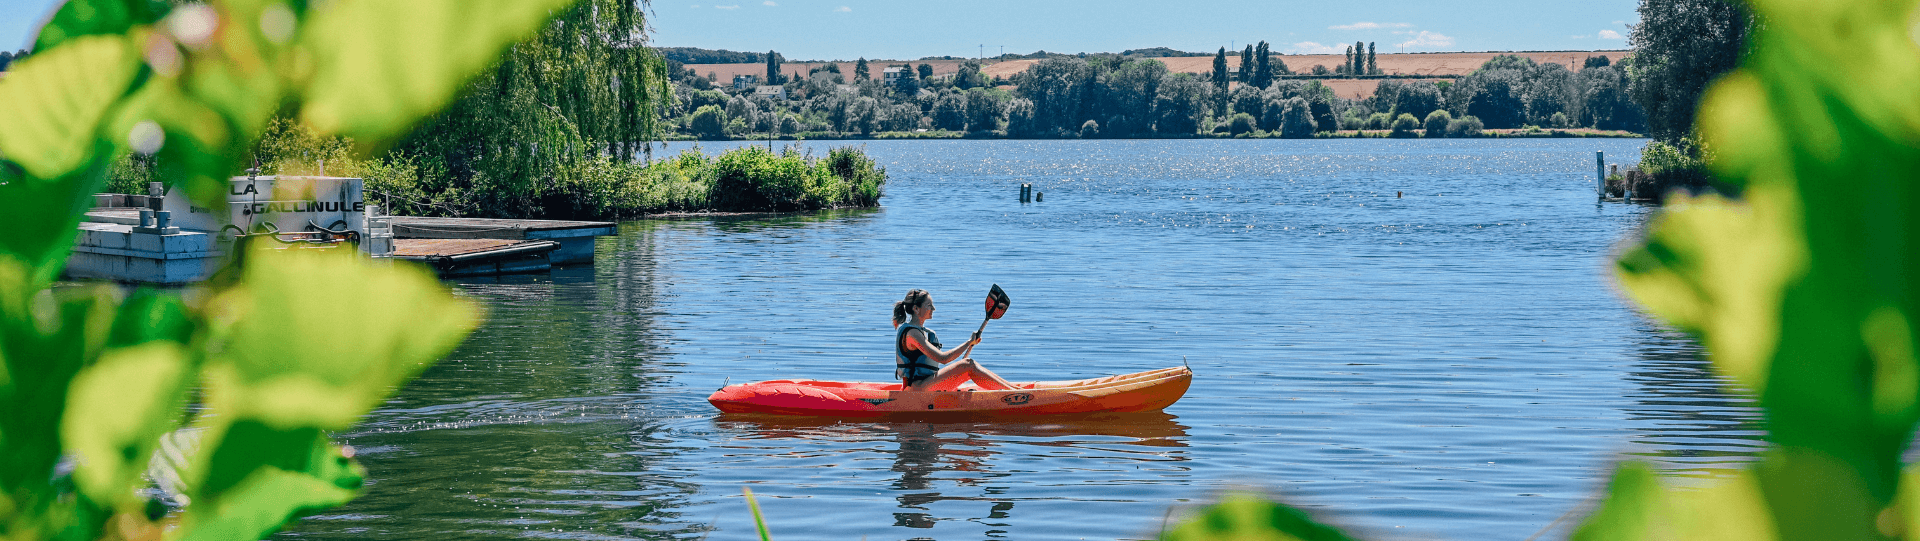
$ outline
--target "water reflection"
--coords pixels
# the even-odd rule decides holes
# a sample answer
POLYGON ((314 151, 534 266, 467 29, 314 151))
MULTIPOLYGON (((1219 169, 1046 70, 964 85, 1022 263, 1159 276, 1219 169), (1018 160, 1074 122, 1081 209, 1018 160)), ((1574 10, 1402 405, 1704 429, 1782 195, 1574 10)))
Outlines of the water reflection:
POLYGON ((943 521, 970 521, 988 529, 979 532, 989 538, 1005 538, 1017 501, 1053 498, 1045 495, 1021 493, 1031 485, 1014 489, 1004 478, 1031 472, 1007 464, 1091 454, 1109 461, 1116 459, 1171 463, 1189 462, 1187 427, 1170 414, 1153 412, 1062 417, 1037 420, 980 420, 949 422, 856 421, 747 414, 722 414, 715 419, 716 428, 774 447, 799 447, 797 443, 778 440, 801 440, 830 446, 850 456, 826 461, 847 468, 860 462, 859 454, 881 451, 891 455, 890 471, 897 476, 888 484, 897 503, 891 527, 930 530, 943 521), (960 506, 965 515, 939 512, 935 505, 942 502, 980 502, 985 506, 960 506), (889 450, 866 444, 890 441, 889 450))
POLYGON ((1716 372, 1698 342, 1684 334, 1647 321, 1638 329, 1635 367, 1623 377, 1639 387, 1628 396, 1633 405, 1622 408, 1642 433, 1631 439, 1631 447, 1625 454, 1654 462, 1669 473, 1686 477, 1711 477, 1754 460, 1765 449, 1763 420, 1756 400, 1732 385, 1732 381, 1716 372))

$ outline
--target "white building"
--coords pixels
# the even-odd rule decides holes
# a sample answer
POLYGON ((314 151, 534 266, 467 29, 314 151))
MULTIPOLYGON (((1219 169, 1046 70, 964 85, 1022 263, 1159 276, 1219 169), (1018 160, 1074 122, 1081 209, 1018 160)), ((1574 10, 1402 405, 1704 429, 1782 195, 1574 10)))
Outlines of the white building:
POLYGON ((774 99, 783 100, 787 99, 787 94, 784 86, 778 85, 763 85, 755 87, 755 95, 774 99))

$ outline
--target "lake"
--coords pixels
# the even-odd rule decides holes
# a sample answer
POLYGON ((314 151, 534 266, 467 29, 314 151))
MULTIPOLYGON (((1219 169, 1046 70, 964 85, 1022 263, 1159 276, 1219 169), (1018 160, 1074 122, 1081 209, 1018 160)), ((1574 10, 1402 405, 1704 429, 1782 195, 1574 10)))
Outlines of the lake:
MULTIPOLYGON (((487 322, 462 346, 341 439, 354 446, 372 475, 364 497, 290 526, 280 539, 757 539, 741 488, 752 487, 775 540, 1048 540, 1153 538, 1164 524, 1230 490, 1260 490, 1370 539, 1525 539, 1591 502, 1615 462, 1645 459, 1675 477, 1702 477, 1752 459, 1762 445, 1758 413, 1749 398, 1725 392, 1695 342, 1633 310, 1609 277, 1609 255, 1648 218, 1651 207, 1594 201, 1594 150, 1630 164, 1645 140, 1612 139, 1362 140, 873 141, 863 146, 890 174, 881 208, 770 217, 632 221, 599 242, 596 264, 538 274, 450 282, 457 293, 486 306, 487 322), (994 283, 1014 299, 1006 318, 990 323, 974 357, 1012 381, 1076 379, 1189 364, 1196 374, 1186 398, 1161 413, 1063 420, 930 424, 720 416, 704 399, 723 384, 782 378, 890 380, 890 305, 912 287, 930 290, 939 308, 930 324, 957 344, 979 323, 981 300, 994 283), (1045 200, 1020 204, 1019 183, 1032 183, 1045 200)), ((806 143, 816 157, 847 142, 806 143)), ((1564 537, 1569 519, 1544 537, 1564 537)), ((705 144, 708 151, 752 143, 705 144)))

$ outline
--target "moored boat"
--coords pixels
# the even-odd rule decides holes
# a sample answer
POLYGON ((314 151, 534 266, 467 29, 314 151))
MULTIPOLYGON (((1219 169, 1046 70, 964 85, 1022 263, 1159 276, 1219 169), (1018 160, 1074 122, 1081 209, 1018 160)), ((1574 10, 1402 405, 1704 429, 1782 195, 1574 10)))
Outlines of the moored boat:
POLYGON ((803 380, 776 380, 726 386, 709 396, 709 401, 722 412, 845 417, 869 417, 951 415, 1028 416, 1088 413, 1158 411, 1181 399, 1191 383, 1192 372, 1185 366, 1081 380, 1016 383, 1019 388, 1007 390, 983 390, 968 384, 954 391, 906 391, 900 383, 803 380))

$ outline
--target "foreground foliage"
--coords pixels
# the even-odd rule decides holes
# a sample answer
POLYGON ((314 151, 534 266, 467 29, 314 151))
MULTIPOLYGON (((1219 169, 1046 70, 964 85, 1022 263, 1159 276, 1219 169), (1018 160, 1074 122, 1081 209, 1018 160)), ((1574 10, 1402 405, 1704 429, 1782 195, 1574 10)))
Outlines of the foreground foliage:
POLYGON ((476 323, 476 308, 448 294, 427 271, 405 266, 375 267, 351 252, 233 248, 246 256, 205 285, 184 292, 126 291, 110 285, 53 286, 71 248, 76 224, 114 165, 143 168, 210 207, 224 198, 230 173, 240 170, 254 138, 276 114, 287 113, 323 132, 376 144, 390 142, 449 101, 467 76, 486 66, 509 44, 531 33, 568 0, 332 0, 319 10, 304 2, 228 0, 178 5, 150 0, 70 0, 39 35, 33 56, 12 66, 0 92, 0 210, 14 225, 0 239, 0 508, 0 539, 260 539, 294 516, 341 504, 355 495, 365 475, 348 449, 332 443, 326 434, 347 428, 401 384, 455 346, 476 323))
MULTIPOLYGON (((1920 475, 1900 462, 1920 418, 1920 359, 1916 359, 1914 318, 1920 314, 1920 208, 1920 146, 1920 104, 1909 91, 1920 86, 1920 50, 1909 32, 1914 0, 1750 0, 1749 5, 1767 25, 1758 29, 1740 69, 1711 87, 1700 110, 1699 129, 1715 153, 1711 167, 1721 180, 1739 185, 1744 199, 1680 196, 1617 263, 1617 276, 1633 299, 1667 322, 1701 338, 1717 368, 1759 399, 1772 445, 1755 467, 1727 472, 1721 481, 1703 488, 1669 486, 1647 464, 1627 463, 1616 472, 1602 504, 1571 537, 1581 541, 1664 539, 1781 539, 1866 540, 1920 537, 1920 475)), ((1340 539, 1274 504, 1236 500, 1217 505, 1164 537, 1168 539, 1340 539)))

